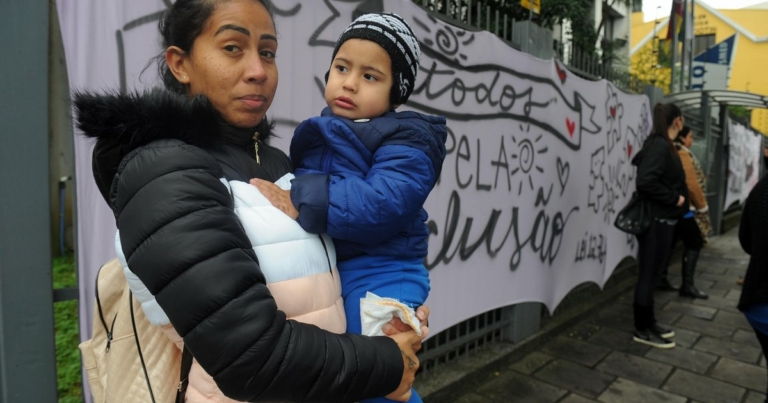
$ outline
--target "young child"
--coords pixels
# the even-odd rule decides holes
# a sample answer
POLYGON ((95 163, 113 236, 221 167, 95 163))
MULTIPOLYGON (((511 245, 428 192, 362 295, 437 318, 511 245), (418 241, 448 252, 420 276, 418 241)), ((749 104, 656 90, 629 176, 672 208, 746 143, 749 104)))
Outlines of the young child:
MULTIPOLYGON (((334 240, 347 319, 347 332, 362 333, 361 300, 370 292, 380 297, 392 298, 414 309, 425 302, 430 288, 428 273, 423 263, 427 253, 427 215, 423 205, 439 176, 445 155, 446 129, 444 117, 430 116, 414 112, 395 112, 395 108, 405 103, 413 90, 419 62, 420 50, 414 34, 402 18, 391 13, 365 14, 352 22, 340 36, 335 46, 330 69, 326 76, 325 100, 328 106, 321 115, 302 122, 295 131, 290 148, 290 155, 296 170, 288 201, 285 193, 270 191, 268 182, 254 182, 274 205, 292 216, 308 232, 329 234, 334 240)), ((420 397, 413 391, 410 402, 421 402, 420 397)), ((417 319, 413 326, 418 331, 420 327, 417 319)))

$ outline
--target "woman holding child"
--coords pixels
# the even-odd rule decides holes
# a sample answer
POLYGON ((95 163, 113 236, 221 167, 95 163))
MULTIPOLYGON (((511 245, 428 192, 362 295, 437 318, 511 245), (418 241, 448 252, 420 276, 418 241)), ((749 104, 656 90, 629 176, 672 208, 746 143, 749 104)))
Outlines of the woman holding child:
MULTIPOLYGON (((254 178, 275 182, 291 171, 292 163, 282 152, 266 144, 272 130, 265 116, 276 92, 278 75, 275 60, 278 44, 274 22, 265 0, 177 0, 160 23, 165 52, 158 62, 165 89, 130 95, 79 93, 74 97, 79 126, 89 136, 97 139, 93 157, 94 178, 115 214, 118 230, 117 251, 125 266, 152 295, 142 306, 155 312, 146 316, 172 324, 199 365, 199 380, 213 379, 220 390, 191 383, 187 401, 223 401, 225 396, 242 401, 353 401, 385 395, 396 400, 407 401, 418 363, 415 353, 423 337, 410 330, 384 337, 336 334, 320 328, 340 329, 328 316, 337 317, 338 284, 333 284, 335 251, 321 236, 301 232, 294 221, 279 215, 247 181, 254 178), (294 249, 271 249, 270 235, 285 230, 300 239, 306 254, 306 267, 286 267, 292 255, 305 256, 294 249), (304 288, 281 294, 267 288, 267 283, 281 282, 286 270, 300 273, 290 280, 303 281, 304 288), (326 304, 308 313, 294 306, 311 303, 316 298, 326 304), (318 326, 287 319, 289 315, 318 326)), ((427 311, 422 309, 417 316, 425 321, 427 311)))

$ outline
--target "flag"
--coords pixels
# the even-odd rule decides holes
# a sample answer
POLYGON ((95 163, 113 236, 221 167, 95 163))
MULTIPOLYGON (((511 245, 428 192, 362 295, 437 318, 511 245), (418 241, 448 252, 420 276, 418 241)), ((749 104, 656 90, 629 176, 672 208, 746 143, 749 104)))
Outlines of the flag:
MULTIPOLYGON (((673 4, 669 21, 668 26, 668 30, 666 40, 670 41, 674 38, 673 35, 677 35, 678 40, 684 40, 685 31, 683 30, 684 22, 684 13, 683 9, 684 9, 682 0, 673 0, 673 4)), ((669 47, 669 41, 668 44, 669 47)))

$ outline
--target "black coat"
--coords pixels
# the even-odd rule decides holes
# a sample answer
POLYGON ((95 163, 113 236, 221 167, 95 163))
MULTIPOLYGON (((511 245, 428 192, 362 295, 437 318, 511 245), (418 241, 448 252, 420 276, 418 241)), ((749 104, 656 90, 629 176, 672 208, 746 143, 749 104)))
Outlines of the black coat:
MULTIPOLYGON (((269 292, 250 242, 233 210, 233 199, 220 179, 246 180, 256 177, 273 180, 290 170, 290 162, 283 152, 261 144, 259 152, 261 164, 254 162, 252 131, 224 130, 218 115, 204 98, 189 99, 158 90, 144 94, 96 96, 91 94, 76 94, 75 101, 78 124, 87 136, 99 139, 94 152, 94 175, 115 214, 123 249, 128 265, 153 295, 204 370, 211 375, 225 395, 241 401, 355 401, 390 393, 400 384, 403 368, 403 360, 397 344, 390 338, 332 334, 313 326, 286 319, 269 292)), ((268 127, 261 127, 260 138, 268 137, 268 127)))
POLYGON ((632 159, 632 164, 638 167, 637 171, 636 186, 639 195, 643 197, 650 205, 650 213, 653 218, 672 219, 681 218, 689 210, 688 194, 683 167, 680 159, 676 151, 672 149, 666 139, 652 134, 644 144, 642 150, 632 159), (681 206, 676 206, 681 195, 685 198, 685 203, 681 206))
POLYGON ((738 306, 741 311, 754 304, 768 304, 768 176, 763 176, 750 193, 743 209, 739 231, 739 240, 744 251, 751 255, 744 282, 738 306))

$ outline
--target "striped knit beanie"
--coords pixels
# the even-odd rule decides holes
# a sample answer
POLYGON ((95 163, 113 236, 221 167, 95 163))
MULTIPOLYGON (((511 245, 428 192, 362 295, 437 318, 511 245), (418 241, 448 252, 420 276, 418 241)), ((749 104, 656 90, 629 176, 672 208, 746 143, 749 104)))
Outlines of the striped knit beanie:
MULTIPOLYGON (((331 62, 333 61, 340 47, 346 40, 354 38, 373 41, 382 47, 388 54, 392 64, 393 84, 390 95, 390 102, 394 105, 400 105, 405 103, 414 89, 415 79, 419 65, 420 49, 417 40, 408 24, 398 15, 390 13, 364 14, 355 20, 346 28, 337 41, 332 55, 331 62)), ((328 81, 328 72, 324 78, 328 81)))

